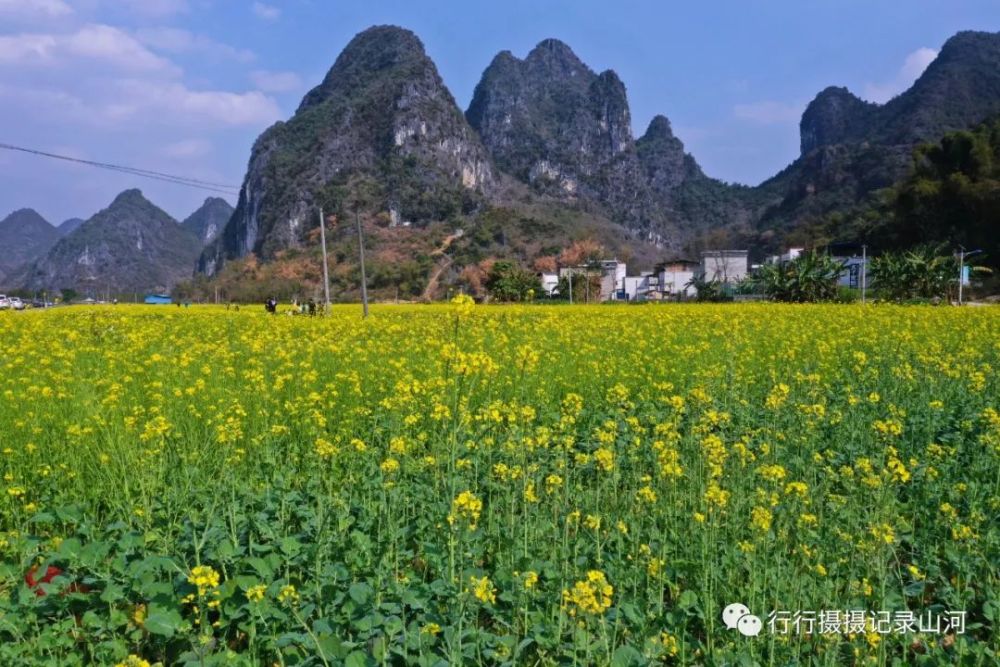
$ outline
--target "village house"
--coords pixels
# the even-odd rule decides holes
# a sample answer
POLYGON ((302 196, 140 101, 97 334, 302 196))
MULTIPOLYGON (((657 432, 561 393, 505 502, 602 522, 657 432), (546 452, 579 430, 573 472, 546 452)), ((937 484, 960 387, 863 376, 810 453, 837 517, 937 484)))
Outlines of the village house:
POLYGON ((580 276, 582 278, 600 276, 600 292, 591 296, 592 301, 604 301, 617 299, 623 290, 627 271, 626 264, 616 259, 607 259, 583 265, 560 267, 558 275, 558 279, 580 276))
POLYGON ((691 284, 699 267, 698 262, 692 260, 679 258, 664 263, 656 267, 658 290, 661 298, 684 297, 696 297, 696 290, 691 284))
POLYGON ((600 278, 600 291, 591 295, 591 301, 639 301, 693 298, 698 294, 692 283, 696 277, 724 282, 736 283, 748 275, 748 251, 727 250, 702 252, 702 262, 684 258, 675 258, 657 265, 653 271, 644 271, 637 275, 628 275, 626 264, 616 259, 601 260, 590 264, 560 267, 557 273, 543 273, 539 275, 543 292, 548 296, 559 296, 558 288, 560 281, 572 277, 577 280, 585 280, 587 276, 600 278))
POLYGON ((708 282, 737 283, 747 277, 749 268, 748 250, 714 250, 700 253, 702 260, 699 269, 698 277, 708 282))

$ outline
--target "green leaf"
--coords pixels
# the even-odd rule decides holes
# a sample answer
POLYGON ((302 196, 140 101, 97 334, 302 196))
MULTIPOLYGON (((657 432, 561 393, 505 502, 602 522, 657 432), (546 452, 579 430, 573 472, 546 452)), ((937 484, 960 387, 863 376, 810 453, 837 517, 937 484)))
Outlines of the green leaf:
POLYGON ((642 656, 638 650, 631 646, 620 646, 620 647, 613 652, 611 663, 612 667, 629 667, 635 665, 639 665, 643 663, 642 656))
POLYGON ((298 540, 292 537, 284 537, 280 543, 280 548, 282 552, 289 556, 295 556, 300 552, 302 545, 298 540))
POLYGON ((59 554, 69 560, 74 561, 79 558, 82 547, 80 540, 76 538, 69 538, 64 540, 60 545, 58 551, 59 554))
POLYGON ((112 604, 124 598, 124 589, 116 584, 112 583, 107 585, 101 594, 100 599, 104 602, 112 604))
POLYGON ((369 602, 374 592, 371 586, 364 582, 358 582, 351 585, 348 592, 351 599, 360 605, 364 605, 369 602))
POLYGON ((361 651, 355 651, 348 655, 345 661, 345 667, 368 667, 375 664, 374 660, 370 658, 367 654, 361 651))
POLYGON ((152 634, 172 638, 184 622, 178 610, 163 607, 156 605, 150 605, 144 625, 145 629, 152 634))
POLYGON ((245 562, 255 570, 261 578, 267 581, 272 580, 274 571, 265 559, 258 557, 247 558, 245 562))
POLYGON ((692 590, 684 590, 678 598, 677 603, 677 607, 684 610, 689 610, 697 606, 698 603, 697 596, 692 590))

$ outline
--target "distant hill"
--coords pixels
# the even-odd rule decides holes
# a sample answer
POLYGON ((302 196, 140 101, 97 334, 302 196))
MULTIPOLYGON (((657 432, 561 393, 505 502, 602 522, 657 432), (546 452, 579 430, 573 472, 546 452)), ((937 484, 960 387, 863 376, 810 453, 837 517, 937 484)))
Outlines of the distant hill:
POLYGON ((81 218, 71 218, 60 224, 57 228, 58 231, 61 236, 66 236, 74 231, 86 221, 81 218))
POLYGON ((844 88, 832 87, 823 90, 807 107, 800 122, 801 157, 757 189, 773 202, 757 223, 759 231, 768 233, 774 245, 828 213, 846 210, 867 198, 870 194, 905 177, 911 168, 911 153, 921 143, 939 141, 946 132, 970 128, 1000 114, 1000 33, 961 32, 946 41, 937 57, 909 89, 881 106, 863 101, 844 88))
POLYGON ((225 200, 217 197, 210 197, 193 213, 181 223, 182 227, 198 238, 203 246, 207 245, 215 240, 230 219, 234 211, 233 207, 225 200))
POLYGON ((190 277, 201 246, 196 236, 183 228, 170 216, 147 200, 139 190, 127 190, 116 197, 109 207, 96 214, 67 236, 59 240, 47 253, 22 272, 20 282, 29 289, 57 290, 69 287, 83 293, 116 293, 152 290, 167 290, 180 281, 190 277))
POLYGON ((33 209, 22 209, 12 213, 0 221, 0 284, 7 288, 11 287, 6 280, 16 269, 44 254, 59 240, 59 232, 33 209))

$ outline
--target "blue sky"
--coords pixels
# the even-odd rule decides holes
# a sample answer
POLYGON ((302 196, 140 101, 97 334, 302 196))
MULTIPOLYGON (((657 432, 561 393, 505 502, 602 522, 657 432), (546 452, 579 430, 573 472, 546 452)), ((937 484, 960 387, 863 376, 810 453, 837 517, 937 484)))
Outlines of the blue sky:
MULTIPOLYGON (((665 114, 684 143, 710 176, 755 185, 780 170, 798 155, 798 120, 806 104, 827 85, 844 85, 863 98, 882 102, 909 86, 949 36, 962 29, 1000 31, 1000 3, 996 0, 734 0, 701 2, 518 0, 502 2, 409 1, 233 0, 0 0, 0 142, 240 185, 253 139, 272 122, 290 116, 303 94, 320 80, 351 37, 370 25, 391 23, 416 31, 463 110, 483 70, 497 52, 506 49, 521 57, 545 37, 563 39, 593 70, 615 69, 628 89, 635 135, 640 136, 655 113, 665 114)), ((186 216, 211 193, 0 151, 0 215, 21 207, 34 207, 51 221, 92 215, 124 188, 137 187, 176 218, 186 216)))

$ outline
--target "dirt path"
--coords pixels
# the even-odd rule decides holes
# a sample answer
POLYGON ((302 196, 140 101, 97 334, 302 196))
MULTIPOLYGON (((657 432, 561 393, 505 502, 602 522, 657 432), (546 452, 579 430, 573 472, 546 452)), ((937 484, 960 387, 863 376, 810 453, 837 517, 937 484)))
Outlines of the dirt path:
POLYGON ((437 289, 440 278, 444 271, 448 269, 452 263, 452 258, 445 253, 452 243, 455 240, 463 235, 463 230, 458 230, 446 237, 438 248, 431 252, 432 257, 437 256, 441 257, 430 277, 421 298, 424 301, 430 301, 437 289))

